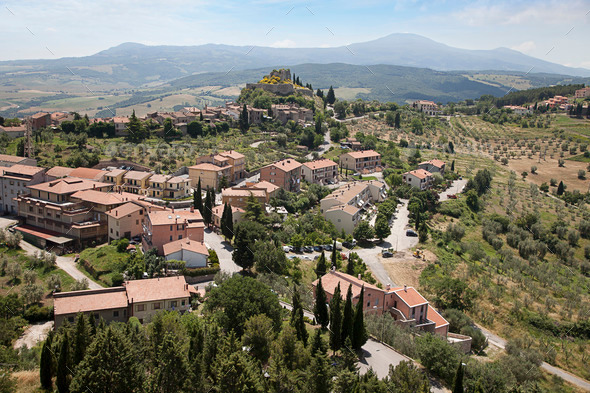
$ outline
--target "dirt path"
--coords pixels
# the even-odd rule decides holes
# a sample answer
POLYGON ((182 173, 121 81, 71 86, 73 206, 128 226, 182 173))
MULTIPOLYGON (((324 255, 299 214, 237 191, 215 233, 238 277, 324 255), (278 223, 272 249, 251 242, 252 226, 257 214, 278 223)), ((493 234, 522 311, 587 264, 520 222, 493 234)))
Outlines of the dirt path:
POLYGON ((37 343, 42 341, 46 338, 48 333, 53 327, 54 322, 52 321, 42 323, 34 324, 28 327, 20 338, 16 340, 13 346, 15 350, 16 349, 26 346, 29 349, 34 347, 37 343))

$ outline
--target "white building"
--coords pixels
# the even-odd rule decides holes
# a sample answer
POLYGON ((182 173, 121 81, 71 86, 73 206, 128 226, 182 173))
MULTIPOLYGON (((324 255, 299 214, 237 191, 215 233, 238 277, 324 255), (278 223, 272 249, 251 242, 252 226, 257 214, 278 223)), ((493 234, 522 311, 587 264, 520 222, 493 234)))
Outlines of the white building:
POLYGON ((413 108, 414 108, 430 116, 436 116, 441 114, 442 112, 438 106, 437 104, 432 101, 424 100, 419 100, 417 101, 416 101, 412 104, 413 108))
POLYGON ((27 186, 38 184, 43 182, 45 169, 39 167, 17 164, 10 167, 0 169, 0 212, 7 214, 17 214, 18 210, 18 203, 14 200, 18 195, 27 194, 30 192, 27 186))
POLYGON ((163 245, 164 256, 167 261, 172 260, 184 261, 187 268, 197 268, 206 267, 209 254, 208 250, 204 243, 186 238, 184 239, 180 239, 163 245))
POLYGON ((411 171, 407 172, 402 175, 403 182, 413 187, 418 189, 423 190, 429 189, 432 185, 433 178, 431 173, 423 169, 418 169, 411 171))

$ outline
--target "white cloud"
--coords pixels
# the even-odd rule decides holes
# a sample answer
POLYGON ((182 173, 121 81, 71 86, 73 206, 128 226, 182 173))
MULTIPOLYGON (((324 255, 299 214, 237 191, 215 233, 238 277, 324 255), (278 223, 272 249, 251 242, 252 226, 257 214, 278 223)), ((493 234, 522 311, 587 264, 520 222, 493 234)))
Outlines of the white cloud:
POLYGON ((524 53, 530 53, 534 51, 537 47, 534 41, 526 41, 512 47, 510 48, 524 53))
POLYGON ((284 39, 286 40, 277 41, 273 43, 270 45, 271 47, 280 48, 294 48, 296 45, 297 44, 293 41, 288 39, 284 39))

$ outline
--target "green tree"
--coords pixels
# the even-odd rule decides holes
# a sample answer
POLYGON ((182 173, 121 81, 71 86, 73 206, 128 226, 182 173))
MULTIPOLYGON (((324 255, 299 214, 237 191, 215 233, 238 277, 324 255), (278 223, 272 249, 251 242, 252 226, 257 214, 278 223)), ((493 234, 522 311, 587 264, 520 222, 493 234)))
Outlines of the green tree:
POLYGON ((330 393, 332 390, 332 373, 329 362, 325 354, 318 353, 313 358, 310 366, 310 370, 312 370, 312 374, 310 383, 311 387, 310 391, 317 393, 330 393))
POLYGON ((342 325, 341 330, 341 342, 345 343, 347 338, 352 337, 353 332, 354 314, 352 303, 352 286, 353 285, 349 284, 345 303, 343 311, 342 325))
POLYGON ((477 193, 473 188, 465 193, 466 197, 466 203, 469 208, 473 211, 475 212, 479 211, 480 206, 479 197, 477 193))
POLYGON ((325 343, 322 337, 322 329, 316 329, 312 340, 311 351, 311 355, 313 356, 317 354, 318 353, 326 354, 327 350, 326 344, 325 343))
POLYGON ((332 86, 331 85, 326 96, 326 102, 331 105, 333 105, 336 100, 335 94, 332 86))
POLYGON ((389 365, 389 373, 386 381, 389 391, 399 393, 430 393, 430 384, 427 375, 421 370, 417 368, 415 364, 409 361, 401 361, 397 366, 389 365))
POLYGON ((52 380, 53 374, 53 356, 51 352, 51 347, 52 339, 51 341, 51 334, 44 342, 41 354, 40 361, 40 379, 41 387, 46 390, 52 390, 53 386, 52 380))
POLYGON ((233 237, 233 215, 232 210, 228 203, 225 203, 220 223, 221 225, 221 230, 222 234, 226 239, 231 240, 233 237))
POLYGON ((255 259, 253 251, 255 248, 255 241, 262 241, 266 239, 266 234, 265 229, 261 224, 250 221, 241 221, 236 227, 234 237, 234 250, 232 256, 233 261, 239 266, 245 269, 250 269, 254 264, 255 259))
POLYGON ((314 315, 317 323, 324 329, 328 326, 330 317, 327 306, 327 298, 324 290, 322 284, 321 277, 320 277, 317 284, 315 298, 314 311, 314 315))
POLYGON ((148 381, 152 392, 168 393, 185 391, 184 388, 188 381, 186 377, 189 372, 188 357, 187 349, 174 333, 170 332, 166 332, 163 337, 162 341, 158 348, 154 366, 152 370, 148 381))
POLYGON ((346 112, 348 108, 347 102, 343 101, 338 101, 334 106, 334 111, 338 119, 345 119, 346 117, 346 112))
POLYGON ((450 344, 444 339, 429 333, 416 338, 415 342, 420 362, 429 371, 443 379, 447 384, 452 385, 455 373, 455 367, 460 361, 461 356, 457 349, 450 344))
POLYGON ((132 343, 122 330, 112 327, 108 327, 98 331, 95 339, 88 348, 85 358, 80 364, 72 381, 71 388, 72 393, 95 392, 105 392, 118 393, 143 391, 140 375, 140 365, 132 343))
POLYGON ((270 356, 270 349, 273 338, 273 321, 265 315, 259 314, 261 315, 254 315, 247 320, 244 326, 244 333, 242 337, 242 341, 243 345, 250 348, 250 352, 263 364, 266 364, 270 356))
POLYGON ((69 347, 68 338, 67 334, 64 334, 61 341, 58 361, 56 373, 56 382, 57 388, 59 393, 68 393, 70 390, 70 382, 71 376, 68 365, 69 361, 69 347))
POLYGON ((187 132, 191 137, 196 138, 203 135, 203 126, 201 122, 199 121, 193 121, 188 124, 187 128, 187 132))
MULTIPOLYGON (((451 164, 451 172, 454 172, 455 168, 455 160, 453 160, 451 164)), ((449 143, 451 143, 450 141, 449 143)))
POLYGON ((239 117, 239 127, 242 132, 246 132, 249 128, 249 120, 247 106, 245 103, 239 117))
POLYGON ((358 351, 366 343, 368 339, 368 335, 364 321, 364 314, 363 310, 364 304, 364 284, 361 289, 354 316, 353 328, 352 333, 352 344, 354 349, 358 351))
POLYGON ((334 240, 331 256, 331 268, 336 268, 338 264, 338 252, 336 246, 336 240, 334 240))
POLYGON ((202 216, 203 212, 203 205, 202 194, 201 183, 201 179, 199 178, 198 182, 197 189, 198 190, 194 191, 193 200, 194 208, 198 210, 201 214, 202 216))
POLYGON ((254 244, 254 264, 258 273, 273 273, 281 275, 287 273, 288 265, 288 261, 282 249, 276 246, 274 242, 270 241, 259 241, 254 244))
POLYGON ((557 195, 563 195, 564 193, 565 187, 563 181, 560 181, 560 182, 557 189, 557 195))
POLYGON ((291 320, 291 324, 295 329, 298 339, 303 342, 304 345, 307 345, 308 337, 308 333, 305 325, 304 318, 303 308, 301 302, 299 293, 295 287, 293 291, 292 303, 291 320))
POLYGON ((279 330, 281 319, 281 308, 277 296, 264 284, 252 278, 236 275, 231 278, 224 281, 217 287, 212 290, 208 300, 205 304, 205 313, 211 315, 218 321, 220 326, 228 331, 233 329, 240 338, 242 335, 245 323, 252 315, 264 314, 272 320, 275 331, 279 330))
POLYGON ((326 274, 327 270, 327 263, 324 251, 322 249, 322 253, 320 255, 316 268, 316 274, 318 278, 319 278, 326 274))
POLYGON ((391 234, 391 229, 389 225, 388 218, 383 215, 379 215, 376 220, 375 224, 374 233, 375 231, 375 236, 381 240, 382 240, 387 237, 391 234))
POLYGON ((464 393, 463 380, 464 366, 465 365, 461 362, 458 367, 455 376, 453 388, 452 392, 455 393, 464 393))
POLYGON ((251 192, 247 199, 246 203, 245 216, 244 214, 245 219, 262 224, 262 225, 266 225, 268 221, 263 207, 260 202, 256 199, 251 192))
POLYGON ((341 296, 340 283, 338 283, 333 295, 332 299, 330 302, 330 347, 334 352, 340 349, 342 344, 341 338, 342 320, 342 312, 341 305, 342 301, 341 296))
POLYGON ((373 238, 375 236, 375 232, 373 228, 369 223, 369 222, 365 220, 361 220, 359 224, 354 228, 353 234, 354 238, 362 242, 362 241, 366 241, 373 238))
POLYGON ((211 193, 209 187, 206 192, 206 195, 202 213, 203 218, 205 225, 209 226, 212 222, 212 210, 214 205, 214 201, 212 199, 211 193))
POLYGON ((132 143, 139 143, 148 138, 149 136, 149 130, 146 129, 141 122, 135 115, 135 109, 129 119, 126 130, 128 133, 126 137, 127 140, 132 143))
POLYGON ((87 338, 88 334, 87 331, 87 327, 83 313, 80 313, 77 318, 75 330, 74 335, 74 346, 73 363, 76 367, 83 359, 86 351, 87 343, 87 338))
POLYGON ((398 129, 401 127, 401 116, 399 112, 397 112, 395 116, 395 121, 394 126, 397 130, 398 129))
POLYGON ((421 120, 417 118, 413 118, 411 122, 411 128, 413 133, 417 135, 422 135, 423 133, 423 125, 421 120))

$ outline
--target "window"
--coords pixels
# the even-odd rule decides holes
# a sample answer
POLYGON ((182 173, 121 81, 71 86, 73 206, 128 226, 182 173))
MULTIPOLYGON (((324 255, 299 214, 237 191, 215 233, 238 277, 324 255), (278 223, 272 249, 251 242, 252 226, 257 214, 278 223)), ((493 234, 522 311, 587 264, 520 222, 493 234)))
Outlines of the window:
POLYGON ((367 302, 367 307, 370 307, 370 301, 367 302))
POLYGON ((170 303, 170 307, 175 307, 173 308, 177 307, 177 301, 171 301, 170 303))
POLYGON ((160 309, 161 307, 161 306, 160 302, 155 302, 157 303, 153 303, 152 308, 156 310, 160 309))
POLYGON ((394 301, 394 306, 392 307, 397 308, 397 301, 394 301))
POLYGON ((182 239, 182 235, 178 235, 178 240, 182 239))
POLYGON ((173 230, 173 226, 171 225, 170 224, 170 229, 168 230, 172 231, 173 230))
POLYGON ((110 228, 110 232, 112 235, 113 232, 113 228, 110 228))
POLYGON ((113 317, 119 317, 119 311, 114 311, 113 313, 113 317))
POLYGON ((182 307, 183 306, 185 306, 185 302, 187 301, 183 300, 181 302, 182 307))
POLYGON ((170 236, 169 240, 172 241, 173 240, 173 236, 170 236))
POLYGON ((143 304, 138 305, 136 307, 136 311, 145 311, 145 305, 143 304))
POLYGON ((136 220, 136 225, 139 225, 139 220, 136 220))

